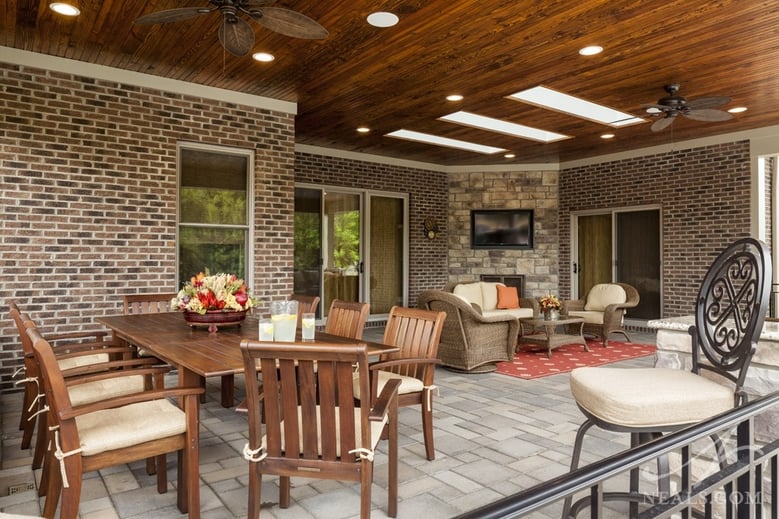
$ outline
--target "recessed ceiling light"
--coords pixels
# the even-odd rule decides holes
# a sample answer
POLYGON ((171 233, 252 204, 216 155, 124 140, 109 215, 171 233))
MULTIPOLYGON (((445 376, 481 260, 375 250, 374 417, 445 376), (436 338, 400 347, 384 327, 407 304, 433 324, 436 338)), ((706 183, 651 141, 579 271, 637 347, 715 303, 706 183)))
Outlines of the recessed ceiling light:
POLYGON ((504 153, 504 158, 511 159, 511 158, 515 158, 516 155, 513 153, 506 153, 505 155, 504 153))
POLYGON ((513 94, 508 97, 534 105, 615 127, 620 127, 644 122, 644 120, 629 114, 566 94, 545 87, 538 86, 513 94))
POLYGON ((447 121, 509 135, 546 143, 562 140, 570 138, 569 136, 553 132, 538 129, 527 126, 475 114, 463 111, 459 111, 441 117, 440 119, 447 121))
POLYGON ((362 126, 363 127, 358 127, 356 131, 360 133, 366 133, 370 132, 370 128, 362 126))
POLYGON ((740 107, 736 107, 726 110, 730 113, 742 113, 746 111, 747 111, 747 107, 742 106, 740 107))
POLYGON ((615 134, 611 133, 604 133, 606 134, 602 134, 601 137, 603 139, 611 139, 615 137, 615 134))
POLYGON ((603 48, 597 45, 587 46, 582 48, 578 51, 580 55, 585 56, 589 56, 596 55, 602 52, 603 48))
POLYGON ((452 102, 462 101, 464 97, 462 95, 458 94, 451 94, 446 97, 446 100, 452 102))
POLYGON ((53 2, 49 4, 50 9, 60 14, 67 16, 77 16, 80 14, 80 10, 77 6, 70 3, 64 2, 53 2))
POLYGON ((269 53, 263 52, 257 52, 252 55, 253 59, 259 62, 271 62, 275 60, 275 56, 269 53))
POLYGON ((388 12, 375 12, 370 14, 367 18, 368 23, 373 26, 383 28, 390 27, 395 25, 399 22, 399 18, 395 14, 388 12))
POLYGON ((438 136, 424 133, 401 129, 387 134, 386 136, 402 139, 448 147, 486 154, 492 154, 505 151, 505 149, 489 146, 453 139, 438 136))

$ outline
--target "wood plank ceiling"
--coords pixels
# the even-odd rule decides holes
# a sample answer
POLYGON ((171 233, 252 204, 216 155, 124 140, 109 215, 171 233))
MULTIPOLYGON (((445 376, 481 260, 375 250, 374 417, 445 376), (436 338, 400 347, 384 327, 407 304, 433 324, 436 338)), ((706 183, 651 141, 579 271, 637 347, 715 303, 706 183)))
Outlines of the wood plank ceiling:
POLYGON ((69 20, 48 10, 48 0, 6 0, 0 11, 0 45, 299 103, 295 135, 298 143, 446 165, 464 165, 559 162, 779 124, 779 3, 775 0, 436 0, 286 0, 264 3, 301 12, 322 24, 330 33, 325 40, 302 40, 277 34, 250 20, 257 39, 252 50, 272 52, 277 60, 266 65, 224 52, 216 35, 222 16, 215 12, 183 21, 151 26, 134 25, 136 17, 163 9, 206 6, 209 0, 80 0, 81 16, 69 20), (670 128, 658 133, 650 131, 651 117, 646 123, 618 129, 508 99, 507 95, 539 84, 639 116, 646 116, 644 106, 664 96, 663 85, 680 82, 680 93, 690 99, 712 96, 731 96, 733 101, 724 107, 745 106, 749 109, 726 122, 702 122, 680 117, 670 128), (548 145, 440 121, 439 117, 460 109, 574 137, 548 145), (503 153, 487 155, 388 138, 384 134, 401 128, 505 148, 516 155, 508 160, 503 153), (375 11, 393 11, 401 20, 395 27, 380 29, 366 24, 366 16, 375 11), (579 57, 578 48, 594 43, 605 47, 598 56, 579 57), (463 94, 464 100, 455 104, 444 99, 449 93, 463 94), (358 125, 372 128, 368 134, 357 134, 358 125), (600 137, 607 131, 616 135, 608 141, 600 137))

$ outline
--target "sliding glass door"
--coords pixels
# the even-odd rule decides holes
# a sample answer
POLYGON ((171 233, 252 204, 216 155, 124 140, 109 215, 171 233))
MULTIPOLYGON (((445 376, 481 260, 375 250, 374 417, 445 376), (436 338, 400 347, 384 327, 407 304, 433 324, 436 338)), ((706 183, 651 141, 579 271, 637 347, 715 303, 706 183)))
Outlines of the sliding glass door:
POLYGON ((297 186, 295 200, 295 266, 294 289, 296 293, 319 295, 321 299, 319 317, 326 318, 331 302, 336 299, 371 303, 371 318, 387 315, 392 305, 404 305, 407 300, 407 217, 407 196, 400 194, 365 191, 316 186, 297 186))
POLYGON ((604 210, 573 215, 574 238, 572 273, 572 291, 576 297, 583 297, 592 286, 599 283, 622 282, 634 286, 639 292, 641 300, 638 306, 627 313, 628 318, 645 319, 661 318, 661 275, 660 208, 636 208, 634 209, 604 210))

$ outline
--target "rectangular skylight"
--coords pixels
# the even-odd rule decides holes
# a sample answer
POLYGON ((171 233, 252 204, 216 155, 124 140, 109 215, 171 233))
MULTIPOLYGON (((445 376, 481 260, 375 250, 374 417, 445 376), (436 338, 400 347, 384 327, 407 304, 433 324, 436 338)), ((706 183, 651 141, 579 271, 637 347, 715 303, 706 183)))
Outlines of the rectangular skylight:
POLYGON ((455 123, 522 138, 545 143, 553 142, 570 138, 569 136, 549 131, 542 130, 523 125, 462 111, 458 111, 441 117, 440 119, 455 123))
POLYGON ((544 87, 538 86, 512 94, 508 97, 527 103, 576 116, 585 119, 615 127, 620 127, 644 122, 644 120, 629 114, 544 87))
POLYGON ((505 149, 468 142, 424 133, 402 129, 386 134, 386 136, 402 139, 420 142, 470 151, 486 154, 492 154, 505 151, 505 149))

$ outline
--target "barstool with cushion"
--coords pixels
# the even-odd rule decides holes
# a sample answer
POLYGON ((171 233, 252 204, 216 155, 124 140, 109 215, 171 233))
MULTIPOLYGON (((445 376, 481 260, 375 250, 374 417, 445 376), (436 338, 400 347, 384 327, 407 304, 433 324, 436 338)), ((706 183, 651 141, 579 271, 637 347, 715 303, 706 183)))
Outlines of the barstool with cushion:
MULTIPOLYGON (((743 386, 749 364, 756 349, 768 309, 772 268, 770 253, 764 243, 750 237, 736 241, 718 256, 705 275, 698 294, 695 316, 695 325, 690 327, 692 360, 692 371, 668 368, 623 369, 617 368, 577 368, 570 373, 571 392, 586 419, 577 432, 570 469, 577 469, 585 433, 594 425, 610 431, 631 433, 631 446, 702 421, 746 403, 747 399, 743 386)), ((631 472, 630 492, 604 497, 631 501, 631 516, 637 512, 637 503, 646 499, 638 490, 638 470, 631 472)), ((659 495, 668 495, 667 467, 661 466, 659 470, 661 487, 659 495)), ((569 497, 564 504, 563 517, 575 516, 582 501, 571 508, 569 497)))

